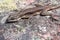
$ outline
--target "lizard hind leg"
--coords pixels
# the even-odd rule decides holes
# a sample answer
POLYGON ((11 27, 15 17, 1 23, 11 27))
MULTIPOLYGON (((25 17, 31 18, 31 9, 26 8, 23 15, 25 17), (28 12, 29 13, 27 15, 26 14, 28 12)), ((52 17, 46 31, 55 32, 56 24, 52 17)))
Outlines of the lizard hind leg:
POLYGON ((44 10, 39 14, 42 16, 51 16, 52 14, 53 13, 49 13, 49 12, 45 10, 44 12, 44 10))

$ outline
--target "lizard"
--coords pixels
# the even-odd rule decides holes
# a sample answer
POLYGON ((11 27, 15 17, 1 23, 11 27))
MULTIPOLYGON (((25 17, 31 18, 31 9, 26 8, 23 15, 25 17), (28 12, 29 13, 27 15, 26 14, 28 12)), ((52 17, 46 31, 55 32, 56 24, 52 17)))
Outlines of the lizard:
POLYGON ((42 6, 41 5, 36 7, 30 8, 20 11, 17 13, 13 15, 11 15, 7 18, 6 22, 10 23, 11 22, 16 22, 23 18, 29 18, 30 16, 39 15, 44 15, 49 16, 47 15, 51 16, 52 14, 47 13, 43 13, 49 11, 59 8, 60 8, 60 5, 58 4, 56 5, 54 5, 42 6), (41 12, 37 14, 36 12, 41 12))

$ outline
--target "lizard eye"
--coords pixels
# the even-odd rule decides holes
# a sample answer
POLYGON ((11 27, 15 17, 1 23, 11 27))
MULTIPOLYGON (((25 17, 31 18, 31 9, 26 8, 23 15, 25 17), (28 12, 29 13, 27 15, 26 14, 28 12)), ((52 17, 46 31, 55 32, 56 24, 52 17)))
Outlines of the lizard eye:
POLYGON ((17 18, 17 17, 10 16, 8 19, 11 20, 13 20, 17 18))

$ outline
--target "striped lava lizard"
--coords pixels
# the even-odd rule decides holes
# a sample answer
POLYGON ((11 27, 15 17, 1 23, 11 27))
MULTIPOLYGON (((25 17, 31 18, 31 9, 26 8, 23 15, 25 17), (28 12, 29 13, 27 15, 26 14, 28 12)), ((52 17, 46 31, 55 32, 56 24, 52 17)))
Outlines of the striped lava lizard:
POLYGON ((38 15, 42 14, 43 15, 49 16, 47 15, 51 16, 53 14, 45 13, 44 12, 53 10, 59 8, 60 8, 60 5, 58 3, 57 5, 53 5, 43 6, 39 6, 31 8, 30 8, 20 11, 17 13, 13 15, 12 14, 7 18, 6 22, 9 23, 16 22, 23 18, 29 18, 31 16, 38 15), (40 12, 38 13, 35 12, 40 12))

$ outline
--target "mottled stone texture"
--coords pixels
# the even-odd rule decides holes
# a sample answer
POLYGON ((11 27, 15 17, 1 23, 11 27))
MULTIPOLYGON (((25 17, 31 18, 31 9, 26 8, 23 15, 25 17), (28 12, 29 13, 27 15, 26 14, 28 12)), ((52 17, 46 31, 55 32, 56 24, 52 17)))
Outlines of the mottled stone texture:
MULTIPOLYGON (((56 9, 56 10, 49 11, 47 12, 52 13, 58 16, 59 17, 54 17, 59 20, 57 21, 53 19, 49 16, 39 16, 41 15, 32 16, 28 19, 22 19, 15 23, 3 23, 6 21, 1 21, 4 17, 8 16, 9 14, 16 13, 15 11, 7 11, 9 12, 5 11, 0 13, 0 36, 0 40, 60 40, 60 16, 59 18, 60 14, 60 9, 56 9)), ((29 8, 34 7, 34 4, 37 3, 44 5, 51 5, 56 4, 60 4, 60 0, 17 0, 16 3, 18 4, 16 4, 18 8, 18 10, 22 9, 26 9, 29 8)), ((38 13, 39 13, 39 12, 38 11, 38 13)), ((5 19, 4 18, 4 20, 5 20, 5 19)))

